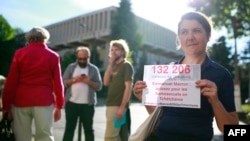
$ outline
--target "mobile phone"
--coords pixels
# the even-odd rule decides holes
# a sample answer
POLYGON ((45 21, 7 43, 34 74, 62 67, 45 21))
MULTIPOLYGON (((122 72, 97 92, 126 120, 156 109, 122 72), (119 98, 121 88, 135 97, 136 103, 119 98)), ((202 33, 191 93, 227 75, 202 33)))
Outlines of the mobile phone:
POLYGON ((81 74, 81 76, 86 76, 86 74, 81 74))

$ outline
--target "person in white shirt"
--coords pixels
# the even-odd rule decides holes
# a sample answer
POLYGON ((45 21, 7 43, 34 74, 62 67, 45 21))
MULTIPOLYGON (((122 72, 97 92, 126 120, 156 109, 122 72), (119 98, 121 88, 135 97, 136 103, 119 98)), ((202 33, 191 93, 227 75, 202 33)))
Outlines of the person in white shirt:
POLYGON ((63 138, 63 141, 73 141, 75 128, 76 128, 78 117, 81 125, 83 125, 85 136, 85 141, 94 141, 94 137, 93 120, 95 110, 94 107, 97 102, 96 91, 102 90, 102 82, 100 73, 98 68, 94 64, 90 63, 90 50, 86 47, 77 47, 76 53, 77 61, 69 65, 66 69, 63 75, 63 79, 66 90, 65 97, 66 105, 65 103, 66 125, 65 130, 63 138))

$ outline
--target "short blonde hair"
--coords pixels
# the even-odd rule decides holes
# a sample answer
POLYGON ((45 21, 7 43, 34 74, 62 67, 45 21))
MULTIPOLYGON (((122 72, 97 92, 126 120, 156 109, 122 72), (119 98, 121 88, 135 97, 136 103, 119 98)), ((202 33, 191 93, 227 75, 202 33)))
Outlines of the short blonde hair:
POLYGON ((30 31, 26 33, 25 38, 27 42, 42 42, 47 43, 50 37, 50 35, 48 31, 44 28, 40 27, 33 27, 30 31))
POLYGON ((113 40, 110 42, 109 55, 110 57, 111 55, 111 50, 112 46, 118 47, 119 48, 124 51, 125 54, 124 55, 125 60, 128 56, 129 52, 129 47, 127 43, 124 39, 120 39, 118 40, 113 40))

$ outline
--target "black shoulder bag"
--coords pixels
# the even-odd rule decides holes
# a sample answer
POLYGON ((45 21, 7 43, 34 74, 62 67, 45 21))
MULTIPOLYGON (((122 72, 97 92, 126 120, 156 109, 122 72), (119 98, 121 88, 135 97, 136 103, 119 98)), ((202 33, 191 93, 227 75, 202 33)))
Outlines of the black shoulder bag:
POLYGON ((12 120, 11 122, 8 118, 8 113, 6 113, 2 115, 4 116, 3 117, 1 121, 0 122, 0 141, 15 141, 15 138, 11 125, 12 120))

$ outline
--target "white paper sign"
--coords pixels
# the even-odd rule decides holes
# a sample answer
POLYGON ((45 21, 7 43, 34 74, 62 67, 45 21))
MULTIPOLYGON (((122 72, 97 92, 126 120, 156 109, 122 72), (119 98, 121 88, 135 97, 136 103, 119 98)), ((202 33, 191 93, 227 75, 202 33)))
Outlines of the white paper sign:
POLYGON ((175 107, 198 108, 200 108, 200 88, 195 88, 195 81, 200 80, 201 74, 201 68, 199 64, 191 65, 180 64, 176 65, 144 65, 144 76, 143 80, 147 83, 147 88, 143 90, 142 103, 145 105, 164 106, 175 107))

